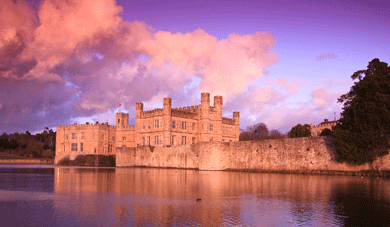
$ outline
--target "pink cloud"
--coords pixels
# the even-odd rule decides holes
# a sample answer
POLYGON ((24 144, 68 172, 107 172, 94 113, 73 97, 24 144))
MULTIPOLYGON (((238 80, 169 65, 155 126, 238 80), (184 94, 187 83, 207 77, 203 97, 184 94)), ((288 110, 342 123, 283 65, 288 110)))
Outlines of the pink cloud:
POLYGON ((333 53, 323 53, 325 54, 321 54, 316 57, 316 59, 317 61, 322 60, 328 58, 336 58, 337 56, 333 53))
POLYGON ((327 108, 332 105, 336 105, 335 104, 337 101, 337 97, 338 99, 341 95, 341 93, 332 93, 330 92, 322 86, 321 85, 317 85, 312 89, 311 94, 312 99, 312 103, 319 108, 327 108))
MULTIPOLYGON (((263 77, 266 69, 277 61, 279 57, 270 49, 276 44, 272 33, 262 32, 246 35, 231 34, 225 39, 220 40, 201 29, 183 34, 160 31, 155 32, 152 28, 143 22, 135 21, 130 23, 122 20, 120 16, 122 9, 114 0, 78 1, 45 0, 41 3, 37 13, 31 10, 26 2, 22 0, 17 1, 7 0, 1 5, 0 24, 0 81, 9 88, 8 97, 20 96, 17 87, 24 87, 32 83, 36 85, 36 93, 32 92, 25 97, 25 102, 42 103, 49 98, 41 94, 46 94, 53 97, 51 106, 66 108, 62 111, 72 115, 68 117, 89 116, 115 108, 119 101, 133 104, 138 101, 153 102, 163 94, 168 96, 174 94, 179 97, 190 96, 198 92, 210 92, 214 95, 223 95, 225 102, 241 95, 247 87, 257 79, 263 77), (200 83, 188 91, 184 89, 194 78, 200 78, 200 83), (140 56, 146 56, 146 60, 141 60, 140 56)), ((257 104, 251 109, 261 109, 261 106, 273 104, 284 98, 282 94, 270 88, 249 88, 252 95, 250 102, 257 104)), ((0 99, 2 110, 8 125, 15 121, 12 113, 19 111, 15 99, 5 100, 3 95, 0 99)), ((42 105, 37 104, 25 112, 32 116, 42 113, 42 105)), ((48 114, 56 114, 53 119, 63 115, 46 106, 44 112, 48 114)), ((294 91, 294 84, 283 84, 288 90, 294 91)), ((52 122, 49 127, 57 126, 52 122)))
POLYGON ((297 92, 298 88, 299 87, 301 86, 301 82, 296 78, 294 78, 294 82, 293 83, 289 83, 286 79, 280 78, 278 79, 275 80, 275 81, 281 88, 285 89, 290 93, 288 94, 293 94, 297 92))

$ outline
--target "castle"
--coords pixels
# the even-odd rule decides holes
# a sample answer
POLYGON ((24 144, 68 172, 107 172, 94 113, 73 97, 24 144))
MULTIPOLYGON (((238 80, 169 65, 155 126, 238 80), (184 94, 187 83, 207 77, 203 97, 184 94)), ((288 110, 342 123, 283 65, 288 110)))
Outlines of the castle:
POLYGON ((316 125, 310 124, 311 130, 311 136, 319 136, 324 129, 328 129, 333 130, 331 129, 335 126, 340 122, 338 120, 330 121, 327 119, 323 119, 325 120, 318 125, 316 125))
POLYGON ((135 125, 129 125, 129 114, 121 112, 116 114, 116 125, 112 126, 107 123, 83 124, 78 124, 62 126, 57 126, 55 165, 64 157, 67 156, 73 159, 78 155, 94 154, 101 155, 115 155, 118 147, 162 146, 163 147, 181 146, 208 141, 215 141, 226 142, 239 141, 239 112, 233 112, 233 118, 228 118, 222 117, 222 111, 223 101, 222 96, 214 96, 214 106, 210 106, 210 93, 201 93, 201 104, 197 106, 175 108, 171 108, 171 98, 164 98, 163 103, 163 109, 160 108, 148 111, 143 110, 143 103, 136 103, 136 112, 135 125))

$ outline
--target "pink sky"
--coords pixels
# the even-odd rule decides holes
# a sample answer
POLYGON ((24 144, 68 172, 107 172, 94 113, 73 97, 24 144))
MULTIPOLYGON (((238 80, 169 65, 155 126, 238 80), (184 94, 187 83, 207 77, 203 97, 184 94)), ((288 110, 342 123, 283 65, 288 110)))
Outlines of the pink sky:
POLYGON ((134 108, 135 102, 144 102, 147 109, 162 107, 162 97, 172 97, 174 107, 200 104, 200 92, 224 96, 224 115, 232 118, 232 111, 241 111, 241 128, 262 122, 270 128, 285 132, 298 123, 318 124, 325 118, 333 119, 335 112, 338 119, 342 106, 335 102, 339 96, 349 91, 352 84, 350 77, 357 70, 365 69, 369 61, 376 57, 385 62, 390 62, 389 50, 390 24, 390 3, 386 1, 339 1, 332 3, 321 1, 264 1, 260 3, 253 1, 127 1, 121 0, 41 1, 5 0, 0 6, 0 130, 8 133, 29 131, 34 132, 41 131, 45 127, 53 128, 58 125, 99 121, 114 124, 115 112, 120 111, 129 112, 131 119, 135 117, 134 108))

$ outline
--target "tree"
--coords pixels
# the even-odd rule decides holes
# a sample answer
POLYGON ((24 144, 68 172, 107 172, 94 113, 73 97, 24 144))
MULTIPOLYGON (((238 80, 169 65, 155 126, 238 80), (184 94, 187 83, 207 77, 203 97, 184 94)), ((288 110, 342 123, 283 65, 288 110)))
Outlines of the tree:
POLYGON ((303 125, 299 124, 295 126, 288 132, 288 137, 290 138, 307 137, 311 136, 311 134, 310 125, 307 124, 303 125))
POLYGON ((269 136, 267 136, 271 139, 278 139, 285 138, 285 135, 280 132, 277 130, 272 130, 269 132, 269 136))
POLYGON ((360 70, 356 72, 351 76, 352 80, 357 80, 348 93, 341 96, 337 101, 344 104, 339 124, 335 126, 332 134, 336 148, 337 160, 341 162, 346 162, 361 165, 359 164, 369 163, 373 161, 378 157, 389 153, 390 145, 389 141, 390 135, 390 68, 387 63, 381 62, 377 59, 373 59, 368 65, 367 70, 360 70))
POLYGON ((269 131, 267 127, 264 123, 260 123, 255 125, 247 127, 247 130, 241 130, 239 138, 240 141, 259 140, 266 139, 273 139, 284 138, 284 135, 278 131, 277 130, 273 130, 269 131))

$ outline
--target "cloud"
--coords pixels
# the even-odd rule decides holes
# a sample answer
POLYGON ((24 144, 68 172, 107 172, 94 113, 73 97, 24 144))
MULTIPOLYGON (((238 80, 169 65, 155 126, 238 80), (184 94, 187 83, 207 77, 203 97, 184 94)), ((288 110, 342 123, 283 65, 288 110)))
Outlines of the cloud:
POLYGON ((282 78, 279 78, 273 81, 270 81, 268 84, 270 85, 277 84, 283 89, 287 90, 289 94, 293 94, 297 92, 298 88, 301 86, 301 82, 296 78, 294 78, 294 82, 293 83, 289 83, 286 79, 282 78))
POLYGON ((321 54, 316 57, 317 62, 318 61, 328 58, 336 58, 337 56, 333 53, 323 53, 325 54, 321 54))
POLYGON ((327 108, 332 105, 334 105, 337 101, 337 97, 338 99, 341 95, 341 93, 332 93, 330 92, 322 86, 320 85, 318 85, 314 87, 311 92, 312 102, 316 107, 321 108, 327 108))
MULTIPOLYGON (((141 101, 152 102, 163 95, 183 98, 185 96, 194 102, 194 96, 200 92, 210 92, 214 95, 223 95, 225 101, 248 97, 248 94, 242 95, 250 84, 264 76, 265 69, 275 63, 279 57, 270 49, 276 44, 272 34, 267 32, 258 32, 247 35, 230 34, 226 39, 218 39, 201 29, 186 33, 174 33, 163 31, 154 31, 152 27, 140 21, 129 22, 123 21, 120 15, 122 9, 114 0, 78 1, 45 0, 41 3, 38 11, 34 12, 25 1, 6 0, 0 7, 0 45, 1 117, 0 123, 5 126, 3 130, 12 131, 39 130, 43 127, 53 127, 59 124, 65 124, 78 117, 95 116, 107 111, 114 110, 119 102, 125 102, 129 106, 141 101)), ((283 98, 282 94, 270 88, 258 88, 250 87, 249 91, 255 94, 250 101, 260 105, 254 110, 283 98)), ((294 90, 294 85, 285 84, 287 89, 294 90)), ((181 99, 174 102, 181 103, 181 99)))

